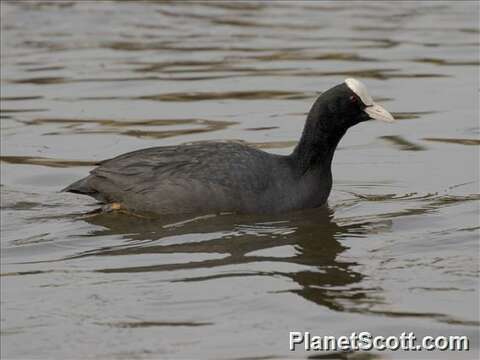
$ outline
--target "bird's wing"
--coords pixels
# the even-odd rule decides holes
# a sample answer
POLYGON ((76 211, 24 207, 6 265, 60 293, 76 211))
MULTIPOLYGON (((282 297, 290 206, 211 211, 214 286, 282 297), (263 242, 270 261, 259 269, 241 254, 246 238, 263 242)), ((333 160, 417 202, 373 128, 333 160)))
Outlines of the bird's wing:
POLYGON ((189 183, 208 186, 218 186, 235 191, 250 191, 256 193, 260 192, 267 187, 271 166, 266 153, 239 143, 206 143, 202 144, 150 148, 127 153, 111 159, 101 162, 99 166, 91 171, 89 183, 99 192, 132 192, 143 193, 157 190, 167 184, 183 183, 187 187, 189 183))

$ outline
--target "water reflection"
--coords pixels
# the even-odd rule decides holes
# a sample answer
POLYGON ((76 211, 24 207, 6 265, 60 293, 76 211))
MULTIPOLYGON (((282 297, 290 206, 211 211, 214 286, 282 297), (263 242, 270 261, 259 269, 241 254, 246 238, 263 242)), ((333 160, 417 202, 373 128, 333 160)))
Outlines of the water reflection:
MULTIPOLYGON (((2 312, 2 357, 71 357, 72 353, 85 354, 86 344, 92 344, 86 356, 103 358, 155 356, 187 358, 286 358, 284 335, 272 336, 294 322, 309 331, 321 326, 343 335, 359 323, 381 329, 378 333, 428 329, 437 334, 466 334, 478 339, 478 154, 478 4, 471 2, 420 2, 395 5, 382 2, 189 2, 167 1, 65 2, 2 2, 2 90, 0 116, 2 120, 1 238, 2 272, 2 312), (91 199, 56 193, 59 188, 85 174, 94 161, 140 148, 223 139, 242 139, 252 145, 287 154, 296 143, 311 101, 322 91, 352 75, 366 82, 376 101, 386 102, 399 121, 391 127, 370 123, 352 129, 341 143, 334 160, 334 187, 330 203, 336 215, 320 210, 275 217, 219 216, 186 221, 175 219, 159 221, 109 214, 86 218, 77 216, 97 206, 91 199), (190 335, 198 343, 175 342, 190 335), (215 334, 215 344, 204 334, 215 334)), ((326 354, 337 359, 369 359, 374 354, 326 354)), ((469 354, 479 353, 476 342, 469 354)))
POLYGON ((385 359, 382 355, 377 354, 368 352, 336 352, 334 353, 324 354, 320 354, 312 355, 308 356, 308 359, 314 359, 335 360, 370 360, 385 359))
POLYGON ((21 122, 27 125, 48 125, 56 131, 50 131, 43 134, 44 135, 86 134, 112 134, 130 136, 141 138, 146 138, 161 139, 178 136, 212 132, 223 130, 237 124, 237 122, 231 121, 200 119, 151 119, 138 121, 128 120, 96 119, 72 119, 50 118, 40 118, 21 122), (166 127, 169 126, 179 126, 182 128, 165 130, 154 130, 155 127, 166 127), (95 126, 92 130, 92 125, 95 126))
POLYGON ((392 135, 388 136, 381 136, 380 139, 382 139, 386 141, 393 146, 399 149, 399 150, 412 151, 423 151, 427 149, 426 147, 418 144, 416 144, 411 141, 406 140, 404 137, 396 135, 392 135))
POLYGON ((196 254, 222 254, 226 256, 219 258, 177 263, 159 264, 144 266, 105 268, 96 270, 105 273, 121 273, 205 269, 214 269, 232 265, 267 262, 273 264, 280 264, 271 271, 231 272, 222 271, 205 277, 197 277, 193 275, 175 280, 176 282, 203 281, 226 277, 265 276, 276 277, 280 276, 290 278, 295 285, 291 291, 310 301, 337 311, 348 311, 353 309, 356 301, 376 302, 376 298, 371 298, 366 290, 355 286, 365 276, 353 269, 357 263, 339 259, 340 255, 348 248, 342 244, 342 236, 363 236, 365 232, 365 224, 359 224, 339 226, 332 220, 333 210, 326 208, 298 212, 294 214, 263 217, 245 215, 241 216, 228 215, 199 218, 187 222, 173 223, 174 219, 155 220, 134 218, 118 214, 103 214, 85 217, 86 222, 104 227, 90 236, 119 235, 125 238, 128 242, 118 246, 97 249, 84 252, 72 257, 76 258, 96 256, 118 256, 185 253, 196 254), (303 270, 291 272, 282 271, 282 264, 291 264, 300 265, 303 270))
POLYGON ((480 140, 478 139, 468 139, 448 138, 423 138, 423 140, 427 141, 453 144, 464 145, 480 145, 480 140))
POLYGON ((97 163, 96 161, 80 160, 75 160, 55 159, 43 157, 21 156, 0 156, 0 161, 11 164, 22 164, 39 165, 49 167, 60 167, 85 166, 93 166, 97 163))

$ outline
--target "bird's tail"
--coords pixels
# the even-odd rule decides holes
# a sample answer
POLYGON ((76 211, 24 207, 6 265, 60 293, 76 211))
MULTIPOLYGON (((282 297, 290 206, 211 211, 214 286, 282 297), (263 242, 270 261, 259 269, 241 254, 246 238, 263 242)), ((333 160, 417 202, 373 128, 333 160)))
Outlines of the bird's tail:
POLYGON ((73 183, 66 187, 61 190, 61 192, 68 192, 82 194, 88 195, 92 195, 97 192, 89 186, 87 181, 88 177, 87 177, 73 183))

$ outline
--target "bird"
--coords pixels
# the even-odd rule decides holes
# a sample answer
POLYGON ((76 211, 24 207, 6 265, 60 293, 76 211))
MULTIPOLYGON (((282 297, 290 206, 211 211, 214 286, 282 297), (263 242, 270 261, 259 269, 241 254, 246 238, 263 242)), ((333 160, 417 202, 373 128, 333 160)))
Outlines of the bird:
POLYGON ((199 215, 226 213, 251 214, 273 214, 325 206, 332 188, 332 162, 337 145, 350 127, 371 119, 394 123, 394 118, 385 108, 374 102, 363 83, 353 78, 348 79, 322 93, 313 104, 307 116, 300 140, 289 155, 272 154, 237 141, 200 142, 189 144, 153 147, 126 153, 101 162, 85 177, 66 187, 61 191, 91 196, 104 205, 104 211, 123 210, 133 214, 178 215, 182 214, 199 215))

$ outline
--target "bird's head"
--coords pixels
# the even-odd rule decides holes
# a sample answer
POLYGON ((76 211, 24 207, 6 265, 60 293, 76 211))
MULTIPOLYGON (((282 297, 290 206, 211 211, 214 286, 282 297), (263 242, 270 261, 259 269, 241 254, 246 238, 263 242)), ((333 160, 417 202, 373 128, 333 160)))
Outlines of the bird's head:
POLYGON ((348 78, 343 83, 331 88, 322 94, 317 101, 317 115, 328 122, 335 127, 346 129, 361 122, 372 119, 388 122, 393 122, 394 118, 386 109, 373 101, 364 84, 357 80, 352 78, 348 78))

